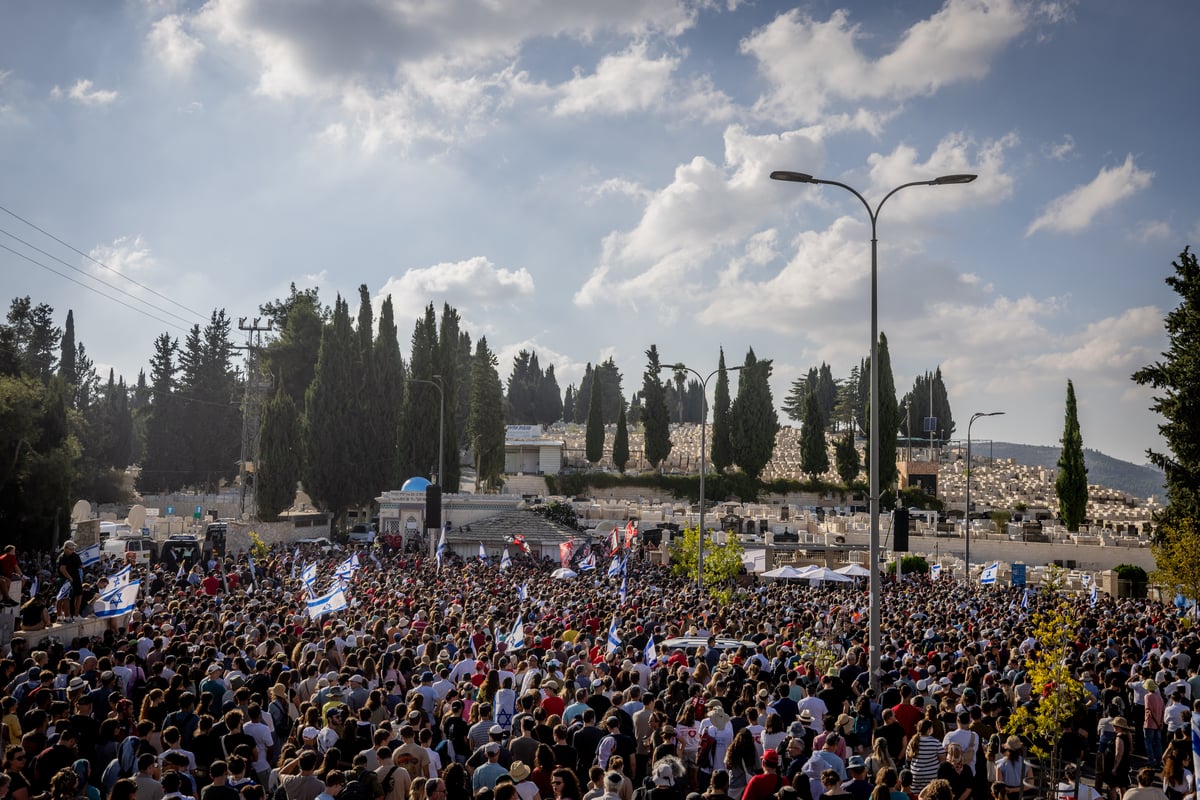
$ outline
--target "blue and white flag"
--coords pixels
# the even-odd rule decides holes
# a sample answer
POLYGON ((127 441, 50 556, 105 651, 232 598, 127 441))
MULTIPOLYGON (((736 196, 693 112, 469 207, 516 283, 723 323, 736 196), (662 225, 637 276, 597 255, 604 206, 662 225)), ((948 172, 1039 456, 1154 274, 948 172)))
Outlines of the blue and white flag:
POLYGON ((519 615, 517 620, 507 639, 508 649, 515 650, 522 648, 524 645, 524 636, 523 617, 519 615))
POLYGON ((323 596, 311 599, 307 603, 307 609, 310 619, 314 619, 324 614, 336 612, 348 608, 348 603, 343 589, 339 586, 335 586, 332 590, 323 596))
POLYGON ((127 564, 126 566, 106 578, 109 584, 106 590, 106 593, 114 592, 118 589, 132 581, 131 566, 127 564))
POLYGON ((1029 602, 1030 590, 1027 588, 1022 591, 1021 609, 1029 609, 1029 602))
POLYGON ((30 596, 31 598, 36 596, 39 588, 39 581, 37 577, 38 576, 34 576, 30 585, 30 596))
POLYGON ((480 541, 478 551, 478 556, 479 560, 485 564, 490 565, 490 560, 488 556, 484 545, 480 541))
POLYGON ((653 667, 657 666, 659 659, 655 642, 651 635, 648 640, 643 652, 645 662, 648 666, 653 667))
POLYGON ((527 582, 524 582, 518 589, 517 598, 519 602, 524 602, 529 599, 529 595, 528 591, 527 582))
POLYGON ((348 583, 353 576, 356 568, 351 559, 347 558, 336 567, 334 576, 338 579, 348 583))
POLYGON ((596 566, 596 559, 594 553, 589 553, 586 557, 581 560, 578 565, 580 571, 594 570, 596 566))
POLYGON ((439 572, 442 567, 447 547, 446 542, 446 529, 444 526, 440 533, 439 540, 436 549, 436 557, 439 572))
POLYGON ((141 584, 140 580, 125 584, 114 590, 110 590, 100 597, 94 607, 96 616, 102 618, 118 616, 130 612, 134 609, 141 584))
POLYGON ((305 565, 301 573, 301 579, 304 584, 310 587, 315 583, 317 575, 317 562, 312 562, 312 563, 305 565))
POLYGON ((617 630, 617 619, 614 617, 610 625, 607 636, 606 655, 613 655, 619 651, 621 643, 617 630))
POLYGON ((101 554, 100 544, 96 543, 77 551, 83 567, 88 567, 99 563, 101 554))
POLYGON ((623 606, 626 602, 627 598, 627 576, 623 575, 619 593, 620 602, 623 606))
POLYGON ((930 566, 930 577, 931 581, 936 581, 940 578, 942 571, 942 566, 940 563, 936 563, 930 566))
POLYGON ((251 576, 252 581, 255 585, 257 581, 257 575, 255 566, 254 561, 252 555, 248 554, 248 565, 251 576))
POLYGON ((502 571, 510 568, 512 564, 510 555, 506 546, 503 551, 499 566, 502 571))
POLYGON ((982 570, 980 580, 982 585, 988 585, 995 584, 997 580, 999 571, 999 561, 987 566, 982 570))
POLYGON ((1083 587, 1086 588, 1091 584, 1092 580, 1092 575, 1088 573, 1083 573, 1081 576, 1081 582, 1083 587))
POLYGON ((616 576, 622 572, 623 565, 620 556, 613 558, 608 569, 607 576, 611 578, 616 576))
POLYGON ((69 599, 71 592, 71 582, 65 581, 56 595, 55 601, 69 599))
POLYGON ((1089 597, 1089 601, 1092 606, 1096 605, 1098 600, 1098 591, 1096 583, 1093 581, 1090 588, 1089 597))
POLYGON ((186 573, 183 561, 181 562, 178 570, 176 576, 176 581, 182 580, 185 576, 186 573))
POLYGON ((1196 771, 1200 770, 1200 714, 1193 713, 1191 717, 1190 731, 1191 733, 1191 746, 1193 758, 1193 774, 1200 774, 1196 771))

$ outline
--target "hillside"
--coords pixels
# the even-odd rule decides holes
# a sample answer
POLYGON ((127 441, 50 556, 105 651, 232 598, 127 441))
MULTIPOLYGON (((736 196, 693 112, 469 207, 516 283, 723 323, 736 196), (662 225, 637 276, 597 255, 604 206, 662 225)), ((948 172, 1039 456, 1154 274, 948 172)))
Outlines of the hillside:
MULTIPOLYGON (((1088 482, 1120 490, 1140 498, 1155 496, 1162 500, 1164 493, 1164 477, 1161 471, 1149 465, 1138 465, 1111 457, 1092 449, 1085 448, 1084 455, 1088 473, 1088 482)), ((1060 452, 1060 447, 1009 443, 996 441, 991 446, 991 451, 996 458, 1010 458, 1022 464, 1055 468, 1060 452)))

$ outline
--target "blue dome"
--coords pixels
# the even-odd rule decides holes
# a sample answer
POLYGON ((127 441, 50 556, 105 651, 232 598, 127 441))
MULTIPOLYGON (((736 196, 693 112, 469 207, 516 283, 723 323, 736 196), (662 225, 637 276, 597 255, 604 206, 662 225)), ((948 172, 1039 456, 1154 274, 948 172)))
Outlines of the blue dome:
POLYGON ((410 477, 401 487, 401 491, 410 492, 424 492, 426 488, 430 485, 430 481, 422 477, 410 477))

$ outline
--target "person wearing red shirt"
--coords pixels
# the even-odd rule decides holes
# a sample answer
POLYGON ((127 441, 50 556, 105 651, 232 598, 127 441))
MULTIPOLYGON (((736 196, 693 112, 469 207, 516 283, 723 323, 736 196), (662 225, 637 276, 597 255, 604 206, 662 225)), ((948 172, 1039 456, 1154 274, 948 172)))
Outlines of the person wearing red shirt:
POLYGON ((783 784, 783 780, 778 773, 780 765, 780 755, 776 749, 765 749, 762 758, 763 773, 752 776, 742 793, 741 800, 769 800, 783 784))
POLYGON ((913 690, 908 683, 900 683, 901 702, 892 708, 896 721, 903 727, 906 736, 910 739, 915 735, 917 722, 923 717, 922 710, 912 703, 913 690))
POLYGON ((201 583, 202 590, 206 596, 216 596, 221 586, 220 580, 211 572, 201 583))
POLYGON ((24 578, 17 558, 15 546, 10 544, 5 547, 3 553, 0 557, 0 600, 5 605, 18 605, 18 601, 9 597, 12 579, 24 578))

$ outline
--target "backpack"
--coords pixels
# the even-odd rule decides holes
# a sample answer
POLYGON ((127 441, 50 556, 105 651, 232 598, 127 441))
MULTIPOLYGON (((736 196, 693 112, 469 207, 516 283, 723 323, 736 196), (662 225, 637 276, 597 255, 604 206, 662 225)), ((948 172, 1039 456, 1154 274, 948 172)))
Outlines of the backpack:
POLYGON ((394 774, 399 767, 394 765, 386 774, 382 782, 382 787, 386 796, 391 794, 394 787, 394 774))
POLYGON ((373 800, 373 794, 368 786, 363 782, 357 779, 352 779, 345 784, 339 796, 343 800, 373 800))

